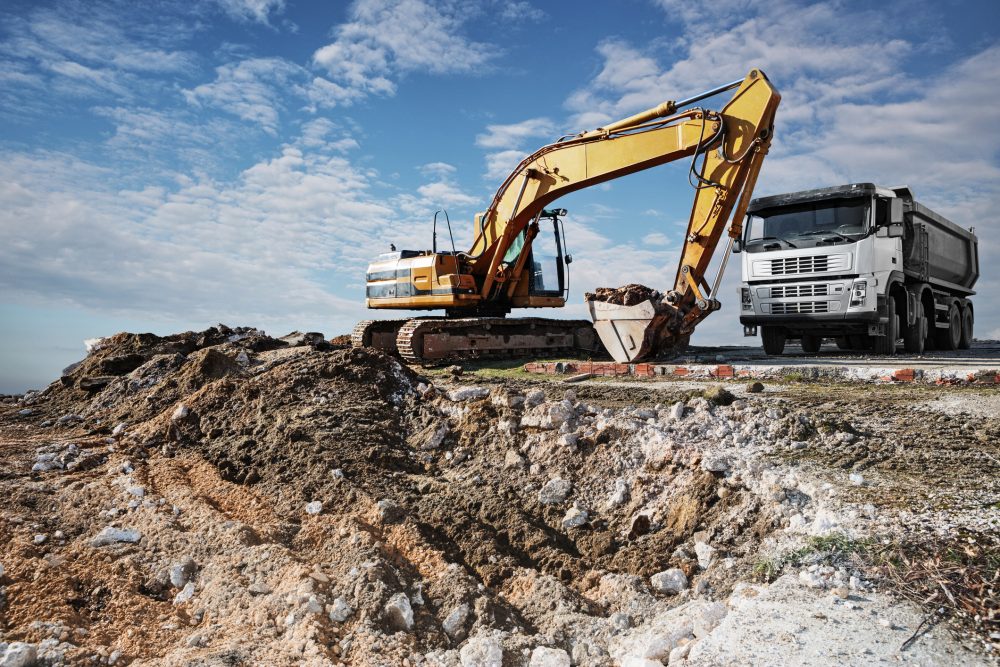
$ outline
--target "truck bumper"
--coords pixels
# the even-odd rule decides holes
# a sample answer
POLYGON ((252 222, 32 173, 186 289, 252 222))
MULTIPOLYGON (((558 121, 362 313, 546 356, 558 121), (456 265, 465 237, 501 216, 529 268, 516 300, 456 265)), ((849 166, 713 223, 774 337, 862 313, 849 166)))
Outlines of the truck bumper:
POLYGON ((742 325, 772 325, 796 327, 818 327, 838 328, 855 323, 866 326, 870 323, 877 323, 881 321, 881 313, 874 311, 865 311, 867 312, 810 314, 807 318, 800 315, 749 315, 739 317, 742 325))

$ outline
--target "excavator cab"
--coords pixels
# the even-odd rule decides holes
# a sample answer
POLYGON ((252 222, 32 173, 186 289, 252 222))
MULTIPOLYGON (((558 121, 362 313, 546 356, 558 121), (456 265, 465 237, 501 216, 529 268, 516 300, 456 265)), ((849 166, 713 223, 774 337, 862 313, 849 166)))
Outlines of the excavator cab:
POLYGON ((555 297, 566 297, 568 293, 568 264, 572 261, 571 257, 564 255, 565 237, 561 219, 568 212, 564 209, 543 210, 539 220, 539 230, 532 242, 528 263, 531 268, 529 276, 529 292, 530 296, 555 297))

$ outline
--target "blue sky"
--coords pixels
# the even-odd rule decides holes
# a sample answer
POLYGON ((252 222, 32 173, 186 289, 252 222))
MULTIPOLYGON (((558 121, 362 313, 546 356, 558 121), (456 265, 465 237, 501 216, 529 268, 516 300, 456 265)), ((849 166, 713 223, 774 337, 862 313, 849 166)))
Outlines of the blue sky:
MULTIPOLYGON (((783 94, 774 143, 757 188, 757 195, 857 181, 910 185, 924 203, 980 233, 983 275, 978 286, 977 335, 1000 338, 999 280, 993 268, 1000 260, 1000 38, 998 2, 865 2, 623 0, 617 3, 430 0, 309 3, 290 0, 222 0, 199 2, 8 2, 0 10, 0 306, 0 393, 44 385, 84 353, 82 340, 125 330, 167 333, 215 324, 254 325, 279 335, 295 329, 340 334, 363 316, 363 275, 368 260, 389 246, 428 248, 433 211, 447 208, 460 246, 470 241, 472 215, 483 208, 508 169, 523 155, 562 134, 585 129, 741 77, 752 67, 762 67, 783 94)), ((582 291, 631 281, 669 288, 692 195, 681 166, 667 166, 566 197, 568 246, 574 255, 571 304, 563 315, 583 317, 582 291)), ((736 311, 729 303, 699 327, 695 344, 742 343, 736 311)), ((734 295, 738 270, 730 270, 721 297, 734 295)))

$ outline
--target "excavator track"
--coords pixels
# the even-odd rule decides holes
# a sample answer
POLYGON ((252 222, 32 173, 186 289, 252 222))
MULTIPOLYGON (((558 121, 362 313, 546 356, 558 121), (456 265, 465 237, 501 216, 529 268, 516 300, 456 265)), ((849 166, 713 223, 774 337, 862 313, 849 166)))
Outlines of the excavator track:
POLYGON ((351 346, 357 348, 364 347, 378 349, 391 354, 397 354, 396 340, 399 329, 410 320, 404 319, 396 319, 392 320, 364 320, 357 323, 351 334, 351 346))
POLYGON ((409 320, 399 329, 396 340, 397 353, 405 360, 412 363, 455 361, 471 359, 507 358, 520 355, 578 352, 593 352, 600 349, 592 324, 585 320, 557 320, 541 318, 488 318, 442 319, 427 318, 409 320))

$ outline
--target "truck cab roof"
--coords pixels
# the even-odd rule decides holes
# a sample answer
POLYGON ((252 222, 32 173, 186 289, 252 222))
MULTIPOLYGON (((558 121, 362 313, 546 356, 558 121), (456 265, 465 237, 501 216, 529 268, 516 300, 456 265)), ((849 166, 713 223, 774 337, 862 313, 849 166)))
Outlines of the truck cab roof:
POLYGON ((860 197, 869 197, 877 194, 888 197, 912 195, 906 186, 893 189, 881 187, 869 182, 864 182, 781 194, 753 199, 748 208, 748 213, 753 213, 759 211, 777 207, 824 200, 860 197))

